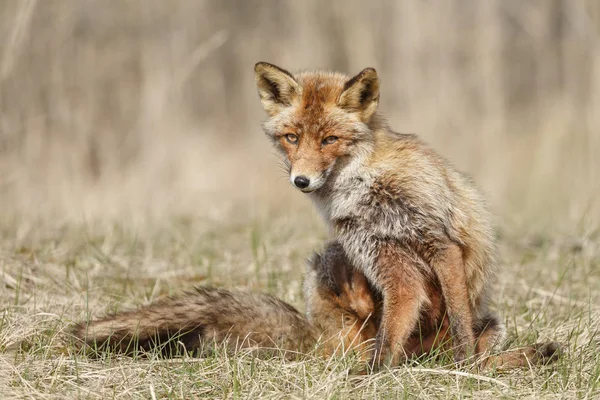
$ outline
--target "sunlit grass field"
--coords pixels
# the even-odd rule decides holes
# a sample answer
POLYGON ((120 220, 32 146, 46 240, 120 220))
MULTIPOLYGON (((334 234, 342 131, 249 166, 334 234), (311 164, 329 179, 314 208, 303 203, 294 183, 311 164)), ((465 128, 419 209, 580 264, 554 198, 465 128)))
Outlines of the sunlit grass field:
POLYGON ((600 394, 600 291, 600 248, 597 235, 565 237, 549 233, 533 235, 501 235, 501 271, 497 293, 497 307, 507 324, 510 347, 555 339, 566 345, 567 353, 554 365, 500 373, 477 373, 467 369, 457 370, 448 360, 430 359, 367 376, 351 376, 354 359, 323 360, 310 353, 288 362, 281 357, 260 360, 247 353, 229 355, 222 350, 205 359, 189 358, 166 360, 155 354, 130 358, 107 354, 97 358, 72 350, 66 331, 71 323, 118 310, 129 309, 201 284, 246 288, 269 292, 303 310, 301 285, 305 259, 327 235, 308 203, 300 201, 293 208, 231 220, 207 220, 181 217, 136 227, 118 222, 103 224, 76 223, 52 227, 43 223, 4 225, 1 251, 3 288, 0 295, 2 318, 0 325, 0 392, 6 398, 132 398, 192 398, 199 397, 222 398, 373 398, 404 397, 413 398, 495 397, 512 398, 593 398, 600 394))

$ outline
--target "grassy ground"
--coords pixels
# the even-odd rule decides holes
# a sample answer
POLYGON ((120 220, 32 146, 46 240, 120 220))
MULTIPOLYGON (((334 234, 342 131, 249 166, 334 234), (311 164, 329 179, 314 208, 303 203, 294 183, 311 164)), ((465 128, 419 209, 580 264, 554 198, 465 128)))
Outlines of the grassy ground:
POLYGON ((390 397, 423 398, 485 397, 492 398, 593 398, 600 395, 600 248, 597 236, 563 237, 554 234, 520 235, 505 229, 501 239, 502 272, 498 286, 498 307, 507 323, 511 346, 546 340, 557 340, 567 344, 568 352, 556 365, 502 373, 472 374, 432 360, 363 377, 349 375, 353 360, 321 360, 309 354, 292 363, 279 358, 258 361, 249 354, 228 355, 221 351, 206 359, 163 360, 157 357, 135 358, 108 356, 97 360, 75 352, 62 341, 69 324, 93 316, 137 306, 202 283, 231 287, 245 287, 270 292, 303 309, 301 285, 305 257, 327 236, 308 202, 301 201, 293 211, 274 208, 249 218, 232 208, 227 220, 176 217, 145 224, 67 223, 60 227, 20 220, 4 221, 0 249, 0 270, 2 274, 0 334, 0 396, 7 398, 192 398, 199 397, 222 398, 386 398, 390 397))

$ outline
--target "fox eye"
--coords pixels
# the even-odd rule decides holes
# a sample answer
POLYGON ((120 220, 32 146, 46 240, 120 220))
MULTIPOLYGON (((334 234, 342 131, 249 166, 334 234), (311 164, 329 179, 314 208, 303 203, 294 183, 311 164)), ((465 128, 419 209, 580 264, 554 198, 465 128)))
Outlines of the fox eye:
POLYGON ((325 138, 324 138, 322 142, 322 145, 325 145, 332 144, 338 140, 338 137, 334 136, 329 136, 325 138))
POLYGON ((294 134, 286 134, 284 136, 287 141, 292 144, 296 144, 298 141, 298 136, 294 134))

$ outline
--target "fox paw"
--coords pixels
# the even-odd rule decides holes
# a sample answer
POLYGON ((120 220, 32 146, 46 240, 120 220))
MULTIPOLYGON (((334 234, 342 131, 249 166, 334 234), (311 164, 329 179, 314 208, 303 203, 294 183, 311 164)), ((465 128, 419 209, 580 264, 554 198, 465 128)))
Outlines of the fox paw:
POLYGON ((554 362, 558 360, 566 351, 565 346, 557 342, 547 342, 545 343, 538 343, 533 346, 535 348, 536 352, 537 361, 541 364, 549 364, 554 362))

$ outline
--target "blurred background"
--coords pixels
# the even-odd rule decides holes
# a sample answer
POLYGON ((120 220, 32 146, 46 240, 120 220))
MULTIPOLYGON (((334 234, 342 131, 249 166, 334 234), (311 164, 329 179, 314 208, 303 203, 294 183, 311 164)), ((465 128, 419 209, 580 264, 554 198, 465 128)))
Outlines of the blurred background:
POLYGON ((78 220, 138 218, 167 218, 172 215, 226 219, 238 214, 267 215, 280 207, 284 213, 313 212, 308 200, 293 189, 276 165, 276 156, 259 128, 264 116, 254 84, 253 64, 265 60, 290 70, 326 68, 353 74, 368 66, 377 68, 382 82, 381 109, 396 131, 417 133, 461 169, 471 174, 485 191, 502 226, 597 233, 600 214, 600 3, 596 0, 378 1, 140 0, 106 2, 101 0, 65 1, 3 0, 0 4, 0 210, 2 217, 29 219, 78 220))

